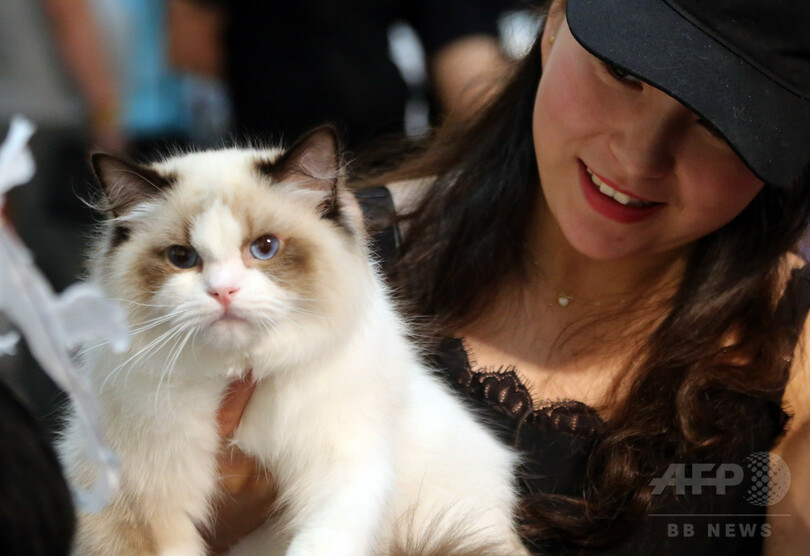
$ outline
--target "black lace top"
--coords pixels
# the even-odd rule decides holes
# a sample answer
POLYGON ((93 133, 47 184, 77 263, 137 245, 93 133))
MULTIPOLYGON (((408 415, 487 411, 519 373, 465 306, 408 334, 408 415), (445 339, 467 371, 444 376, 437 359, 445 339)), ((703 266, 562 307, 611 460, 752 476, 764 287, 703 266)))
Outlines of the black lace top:
MULTIPOLYGON (((523 494, 546 493, 582 497, 586 487, 586 474, 589 456, 607 426, 593 408, 581 402, 570 400, 533 403, 530 393, 514 369, 496 370, 473 368, 467 356, 463 340, 452 338, 444 341, 432 358, 432 362, 503 440, 517 449, 524 458, 519 475, 523 494)), ((684 555, 760 555, 763 538, 770 532, 764 520, 766 507, 748 502, 758 494, 767 492, 753 483, 752 455, 767 453, 774 441, 773 426, 756 427, 746 446, 722 462, 708 462, 710 471, 703 474, 711 481, 716 475, 717 464, 723 463, 737 467, 743 475, 741 482, 730 481, 723 494, 707 482, 700 493, 688 482, 695 472, 688 465, 683 468, 686 485, 683 493, 676 497, 662 496, 662 503, 632 528, 624 539, 607 548, 585 549, 561 542, 551 542, 534 547, 537 554, 684 555)))
MULTIPOLYGON (((722 556, 761 554, 762 540, 771 533, 765 521, 767 502, 786 488, 784 467, 769 458, 768 453, 781 429, 779 416, 764 415, 752 420, 750 431, 741 448, 720 462, 686 462, 661 477, 662 501, 646 516, 633 525, 622 540, 606 548, 586 549, 560 542, 552 542, 534 548, 537 553, 573 555, 577 554, 722 556), (703 479, 698 479, 697 463, 704 464, 703 479), (770 491, 764 479, 769 471, 773 475, 770 491)), ((505 442, 515 447, 523 457, 519 481, 525 494, 546 493, 582 497, 586 487, 586 474, 589 455, 604 433, 607 425, 593 408, 574 400, 535 402, 514 368, 494 369, 479 368, 471 362, 462 339, 447 338, 430 357, 433 365, 505 442)), ((782 308, 786 324, 798 333, 810 306, 810 270, 806 267, 795 273, 784 299, 782 308)), ((359 193, 366 217, 375 219, 392 210, 390 195, 385 188, 376 188, 359 193)), ((376 251, 384 259, 397 247, 399 240, 397 229, 387 228, 373 238, 376 251)), ((772 519, 792 519, 788 516, 774 515, 772 519)))

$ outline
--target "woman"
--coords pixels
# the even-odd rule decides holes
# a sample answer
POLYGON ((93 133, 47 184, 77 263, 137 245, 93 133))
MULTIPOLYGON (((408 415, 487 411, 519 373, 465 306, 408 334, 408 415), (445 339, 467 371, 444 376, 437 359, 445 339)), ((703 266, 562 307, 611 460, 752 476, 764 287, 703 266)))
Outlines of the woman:
MULTIPOLYGON (((810 296, 801 258, 791 253, 810 219, 810 46, 803 26, 810 16, 805 3, 744 0, 558 0, 552 3, 542 35, 499 96, 471 123, 443 128, 426 148, 392 172, 375 177, 385 183, 431 176, 435 179, 390 187, 405 238, 391 262, 391 273, 419 314, 430 316, 444 338, 433 358, 455 384, 499 422, 505 438, 529 456, 522 477, 525 490, 522 518, 527 544, 550 553, 668 554, 759 553, 798 554, 809 540, 810 477, 804 469, 810 459, 807 359, 797 344, 810 296), (793 477, 788 489, 781 460, 771 459, 772 489, 762 489, 761 461, 770 449, 783 458, 793 477)), ((268 508, 272 485, 257 487, 250 461, 223 457, 238 516, 221 513, 226 527, 250 529, 262 515, 256 508, 268 508)), ((251 387, 239 384, 223 408, 223 435, 234 429, 251 387)))

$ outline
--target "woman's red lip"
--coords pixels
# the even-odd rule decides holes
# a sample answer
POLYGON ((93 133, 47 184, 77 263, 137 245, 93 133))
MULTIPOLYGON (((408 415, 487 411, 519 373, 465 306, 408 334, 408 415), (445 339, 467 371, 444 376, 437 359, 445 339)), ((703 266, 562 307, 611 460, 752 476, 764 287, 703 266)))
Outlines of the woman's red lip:
POLYGON ((589 172, 597 177, 611 188, 628 196, 634 200, 646 202, 656 202, 651 200, 639 197, 622 189, 616 184, 610 180, 600 175, 587 166, 585 166, 587 172, 589 172))
POLYGON ((601 193, 590 177, 584 164, 580 163, 579 173, 581 189, 587 202, 593 210, 607 219, 626 224, 638 222, 651 217, 667 206, 664 202, 643 206, 632 206, 624 205, 601 193))

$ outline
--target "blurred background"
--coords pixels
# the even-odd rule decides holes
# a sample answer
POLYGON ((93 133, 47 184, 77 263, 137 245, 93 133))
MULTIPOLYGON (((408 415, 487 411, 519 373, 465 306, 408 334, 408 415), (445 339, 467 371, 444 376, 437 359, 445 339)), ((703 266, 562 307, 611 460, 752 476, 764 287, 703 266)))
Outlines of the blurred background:
MULTIPOLYGON (((88 163, 89 153, 101 150, 148 162, 172 150, 248 143, 266 145, 292 141, 307 129, 328 121, 337 125, 350 152, 391 136, 420 136, 450 114, 460 118, 473 111, 519 56, 531 46, 539 21, 524 2, 505 0, 304 0, 291 2, 272 0, 1 0, 0 5, 0 130, 4 133, 13 114, 24 114, 38 125, 31 145, 38 168, 34 181, 9 193, 6 214, 57 292, 83 277, 84 256, 96 216, 84 203, 97 194, 88 163)), ((56 428, 63 395, 31 359, 23 344, 14 356, 0 356, 0 377, 28 402, 51 432, 56 428)), ((11 328, 0 312, 0 333, 11 328)))

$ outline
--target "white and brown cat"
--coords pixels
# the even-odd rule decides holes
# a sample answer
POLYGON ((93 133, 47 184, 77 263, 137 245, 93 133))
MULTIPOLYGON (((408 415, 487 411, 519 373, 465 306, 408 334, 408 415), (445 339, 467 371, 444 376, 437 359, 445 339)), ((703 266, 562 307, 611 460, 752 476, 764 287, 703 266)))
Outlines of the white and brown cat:
MULTIPOLYGON (((210 525, 217 486, 217 410, 228 382, 251 371, 259 383, 232 441, 263 464, 279 484, 281 511, 232 550, 233 555, 352 556, 403 553, 402 546, 419 546, 418 554, 447 551, 448 538, 463 539, 457 553, 475 553, 476 546, 488 554, 526 554, 514 529, 516 455, 500 444, 422 363, 368 253, 359 204, 342 183, 337 142, 331 128, 319 128, 288 150, 228 149, 175 156, 145 167, 102 154, 93 156, 93 167, 104 189, 109 217, 92 261, 91 278, 127 306, 133 334, 131 351, 121 356, 104 347, 88 350, 83 366, 100 400, 105 435, 122 461, 121 491, 103 513, 80 515, 75 554, 120 555, 203 556, 207 551, 198 529, 210 525)), ((70 479, 87 484, 96 471, 84 456, 79 429, 70 419, 59 448, 70 479)))

